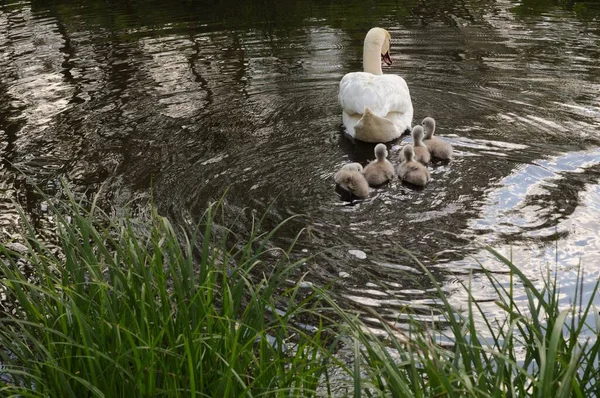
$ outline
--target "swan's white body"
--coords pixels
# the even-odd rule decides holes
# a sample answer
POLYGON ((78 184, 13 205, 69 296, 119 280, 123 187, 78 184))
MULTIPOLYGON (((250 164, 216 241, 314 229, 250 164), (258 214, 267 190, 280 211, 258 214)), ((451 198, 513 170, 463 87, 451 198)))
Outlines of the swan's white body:
POLYGON ((408 87, 403 78, 394 74, 383 75, 381 68, 382 57, 387 63, 392 63, 388 53, 390 36, 388 32, 380 28, 374 28, 369 31, 365 39, 363 55, 363 64, 364 72, 354 72, 346 74, 340 82, 338 98, 343 111, 343 121, 347 134, 357 139, 368 142, 388 142, 401 136, 406 130, 410 131, 413 115, 413 108, 408 87), (368 121, 362 119, 367 109, 371 111, 368 121), (354 128, 358 123, 359 129, 354 128))

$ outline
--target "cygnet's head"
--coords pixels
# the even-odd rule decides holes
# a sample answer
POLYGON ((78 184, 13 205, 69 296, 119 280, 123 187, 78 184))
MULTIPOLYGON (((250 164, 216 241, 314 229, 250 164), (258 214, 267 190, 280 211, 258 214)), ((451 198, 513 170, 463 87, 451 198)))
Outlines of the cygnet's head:
POLYGON ((386 147, 385 144, 379 143, 381 144, 377 144, 374 150, 375 155, 377 159, 381 161, 387 158, 388 152, 386 147))
POLYGON ((435 129, 435 120, 431 117, 427 117, 423 119, 422 124, 423 126, 425 139, 431 139, 434 133, 435 129))
POLYGON ((423 145, 421 144, 424 135, 423 128, 421 125, 417 125, 413 127, 412 132, 412 136, 415 146, 423 145))
POLYGON ((406 162, 409 162, 413 160, 415 154, 413 146, 409 144, 409 145, 404 146, 404 147, 402 150, 403 156, 406 162))
POLYGON ((363 172, 363 166, 359 163, 351 163, 344 165, 341 170, 350 171, 351 171, 363 172))

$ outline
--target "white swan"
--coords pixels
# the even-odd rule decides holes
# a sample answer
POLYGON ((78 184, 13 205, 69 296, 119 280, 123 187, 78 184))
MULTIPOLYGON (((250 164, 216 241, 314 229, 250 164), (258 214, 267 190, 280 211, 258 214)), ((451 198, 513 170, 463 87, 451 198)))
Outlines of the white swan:
POLYGON ((376 159, 368 164, 364 169, 363 173, 368 183, 373 186, 381 185, 392 179, 394 177, 395 173, 394 167, 389 160, 387 160, 388 151, 385 145, 381 143, 375 146, 374 152, 376 159))
POLYGON ((388 66, 392 63, 389 53, 390 43, 390 33, 381 28, 372 28, 365 37, 363 52, 363 72, 356 72, 345 74, 340 83, 338 99, 343 111, 343 121, 347 134, 359 140, 369 142, 388 142, 399 137, 406 131, 410 132, 413 115, 413 108, 408 87, 405 81, 402 77, 392 74, 382 75, 381 63, 382 59, 388 66))

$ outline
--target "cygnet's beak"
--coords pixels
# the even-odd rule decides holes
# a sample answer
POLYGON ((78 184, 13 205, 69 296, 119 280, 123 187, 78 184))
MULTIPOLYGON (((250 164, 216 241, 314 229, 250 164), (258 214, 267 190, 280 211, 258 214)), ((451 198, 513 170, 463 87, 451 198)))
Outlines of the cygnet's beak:
POLYGON ((381 58, 384 63, 389 66, 392 65, 392 61, 388 51, 386 53, 381 55, 381 58))

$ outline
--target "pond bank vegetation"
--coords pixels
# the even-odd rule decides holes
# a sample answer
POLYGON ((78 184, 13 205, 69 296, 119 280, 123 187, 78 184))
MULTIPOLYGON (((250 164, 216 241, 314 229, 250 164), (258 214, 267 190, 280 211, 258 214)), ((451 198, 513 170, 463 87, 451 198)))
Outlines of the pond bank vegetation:
MULTIPOLYGON (((507 259, 489 249, 511 274, 510 284, 499 283, 492 274, 486 274, 497 295, 496 304, 506 317, 490 319, 472 296, 463 312, 457 312, 426 267, 420 265, 437 289, 441 322, 408 321, 401 326, 382 321, 387 338, 376 337, 354 312, 340 307, 327 289, 308 284, 289 285, 288 280, 300 277, 299 266, 308 259, 294 259, 293 246, 285 250, 271 248, 268 243, 278 229, 263 231, 260 219, 256 219, 243 239, 220 223, 223 209, 220 202, 211 204, 193 232, 177 231, 167 220, 154 212, 148 221, 106 215, 92 203, 83 205, 72 199, 50 205, 58 236, 58 252, 37 235, 33 227, 24 222, 25 245, 0 244, 3 311, 0 315, 0 390, 2 395, 31 397, 196 396, 288 396, 507 397, 519 396, 596 397, 600 388, 598 310, 577 295, 568 309, 559 306, 559 289, 549 273, 541 289, 507 259), (513 299, 517 290, 527 297, 525 308, 513 299), (350 359, 339 356, 340 351, 349 353, 350 359), (484 331, 475 319, 484 319, 484 331), (33 272, 23 272, 23 263, 33 272), (596 319, 592 326, 585 319, 596 319)), ((597 282, 590 298, 598 291, 597 282)))

